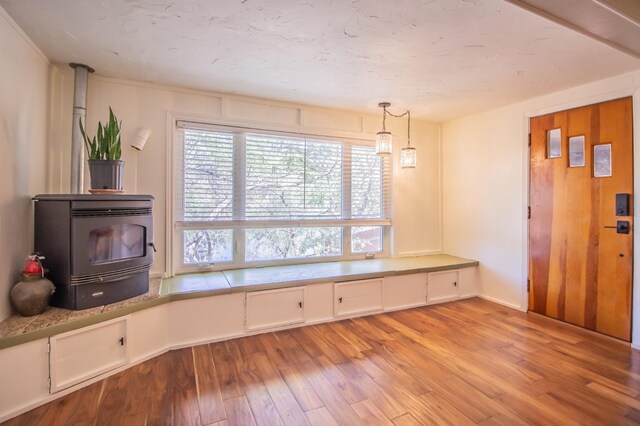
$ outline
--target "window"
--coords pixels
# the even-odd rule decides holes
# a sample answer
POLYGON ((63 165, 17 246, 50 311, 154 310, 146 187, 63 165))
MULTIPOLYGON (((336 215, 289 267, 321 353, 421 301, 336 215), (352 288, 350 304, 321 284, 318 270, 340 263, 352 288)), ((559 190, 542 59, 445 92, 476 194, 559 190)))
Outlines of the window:
POLYGON ((373 145, 366 141, 351 141, 317 137, 309 137, 177 121, 180 134, 176 168, 175 225, 178 272, 212 265, 221 268, 342 259, 361 258, 368 253, 386 253, 389 240, 390 160, 375 154, 373 145))

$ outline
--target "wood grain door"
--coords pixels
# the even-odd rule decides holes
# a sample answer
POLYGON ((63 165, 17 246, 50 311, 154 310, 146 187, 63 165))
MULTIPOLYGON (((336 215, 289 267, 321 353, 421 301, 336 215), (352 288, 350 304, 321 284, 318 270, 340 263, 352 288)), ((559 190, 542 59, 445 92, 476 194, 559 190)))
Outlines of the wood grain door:
POLYGON ((633 235, 633 221, 631 208, 633 197, 632 98, 626 98, 536 117, 530 119, 531 143, 530 154, 529 285, 529 310, 628 341, 630 340, 631 326, 633 235), (616 194, 629 194, 629 213, 616 212, 616 194), (628 222, 628 233, 620 233, 616 226, 619 221, 628 222), (585 137, 582 157, 580 151, 581 136, 585 137), (606 158, 610 147, 610 163, 606 158))

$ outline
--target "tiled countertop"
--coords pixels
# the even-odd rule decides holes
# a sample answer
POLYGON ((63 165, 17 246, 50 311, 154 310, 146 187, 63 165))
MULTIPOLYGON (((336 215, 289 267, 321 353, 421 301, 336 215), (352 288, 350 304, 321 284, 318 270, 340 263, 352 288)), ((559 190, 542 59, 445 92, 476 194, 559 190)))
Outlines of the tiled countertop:
POLYGON ((75 311, 50 307, 42 314, 31 317, 25 317, 15 314, 0 323, 0 349, 20 344, 87 326, 172 301, 211 296, 236 292, 246 292, 299 286, 319 283, 348 281, 424 272, 431 272, 477 266, 477 261, 446 255, 431 255, 417 257, 328 262, 310 264, 241 269, 216 272, 182 275, 164 279, 151 279, 149 293, 120 302, 85 310, 75 311))
POLYGON ((25 318, 17 313, 12 315, 0 323, 0 349, 20 344, 94 324, 164 303, 168 302, 170 298, 161 296, 161 280, 157 278, 150 280, 149 292, 120 302, 83 310, 68 310, 54 307, 50 307, 42 314, 25 318))
POLYGON ((326 282, 338 282, 376 278, 385 276, 453 269, 464 267, 477 266, 479 262, 447 255, 434 255, 428 256, 401 258, 390 258, 349 261, 327 262, 313 264, 241 269, 224 271, 224 275, 233 291, 246 292, 259 290, 280 288, 326 282))

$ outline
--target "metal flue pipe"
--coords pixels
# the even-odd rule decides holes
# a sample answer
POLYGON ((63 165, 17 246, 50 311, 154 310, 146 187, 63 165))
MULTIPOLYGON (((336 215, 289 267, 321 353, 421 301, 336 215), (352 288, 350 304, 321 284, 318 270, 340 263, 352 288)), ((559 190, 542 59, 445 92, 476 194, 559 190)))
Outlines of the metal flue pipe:
POLYGON ((84 187, 84 169, 85 151, 83 139, 80 129, 79 123, 81 119, 86 129, 86 107, 88 78, 88 74, 96 71, 92 68, 83 64, 71 63, 70 66, 75 69, 74 90, 73 117, 72 127, 71 166, 71 180, 70 193, 77 194, 83 193, 84 187))

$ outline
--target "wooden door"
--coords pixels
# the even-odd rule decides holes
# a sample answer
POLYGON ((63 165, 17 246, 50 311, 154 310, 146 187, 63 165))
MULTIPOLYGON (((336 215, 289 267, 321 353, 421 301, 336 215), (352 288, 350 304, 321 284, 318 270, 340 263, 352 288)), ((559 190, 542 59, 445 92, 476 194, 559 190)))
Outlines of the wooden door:
POLYGON ((631 326, 633 239, 633 221, 631 207, 633 200, 632 98, 625 98, 532 118, 530 122, 531 139, 530 158, 529 283, 529 310, 628 341, 630 340, 631 326), (629 212, 616 216, 616 194, 629 194, 629 212), (615 227, 618 221, 628 221, 628 233, 619 233, 615 227), (552 129, 560 129, 559 143, 552 139, 549 147, 549 138, 558 133, 552 129), (584 135, 583 159, 580 155, 580 137, 584 135), (607 162, 608 144, 611 162, 607 162), (594 154, 598 164, 594 170, 594 154), (570 153, 570 139, 574 149, 570 153))

